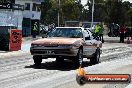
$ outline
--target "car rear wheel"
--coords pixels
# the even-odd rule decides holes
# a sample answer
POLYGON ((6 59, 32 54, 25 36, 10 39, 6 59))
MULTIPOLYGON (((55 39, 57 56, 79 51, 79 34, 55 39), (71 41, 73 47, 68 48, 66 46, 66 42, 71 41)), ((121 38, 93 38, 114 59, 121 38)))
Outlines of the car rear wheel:
POLYGON ((100 62, 100 50, 101 49, 97 48, 95 54, 94 55, 90 60, 91 64, 94 64, 92 65, 97 64, 100 62))
POLYGON ((42 58, 42 56, 38 55, 34 55, 33 58, 34 62, 36 66, 41 66, 42 58))
POLYGON ((78 54, 77 54, 75 62, 76 66, 80 67, 78 66, 82 65, 83 61, 83 50, 81 49, 79 49, 78 54))

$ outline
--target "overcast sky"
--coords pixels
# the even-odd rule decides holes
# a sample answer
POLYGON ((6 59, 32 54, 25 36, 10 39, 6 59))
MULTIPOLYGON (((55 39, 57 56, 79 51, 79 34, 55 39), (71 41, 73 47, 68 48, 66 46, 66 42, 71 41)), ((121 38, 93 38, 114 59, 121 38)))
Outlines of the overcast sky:
MULTIPOLYGON (((81 0, 81 2, 84 6, 87 2, 87 0, 81 0)), ((128 1, 132 3, 132 0, 122 0, 124 1, 128 1)))

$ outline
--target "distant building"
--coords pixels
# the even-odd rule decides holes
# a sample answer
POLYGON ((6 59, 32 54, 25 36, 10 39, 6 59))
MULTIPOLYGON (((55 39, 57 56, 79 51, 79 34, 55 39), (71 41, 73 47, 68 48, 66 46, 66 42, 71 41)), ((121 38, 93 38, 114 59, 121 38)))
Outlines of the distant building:
POLYGON ((0 26, 14 26, 21 30, 22 30, 23 37, 24 36, 30 36, 32 33, 33 26, 36 21, 38 25, 38 34, 39 32, 39 25, 41 13, 41 8, 40 10, 41 4, 41 2, 45 1, 43 0, 15 0, 15 4, 14 2, 12 9, 0 9, 0 26))
POLYGON ((38 26, 38 34, 39 32, 39 25, 41 13, 41 8, 40 10, 41 4, 41 2, 45 1, 43 0, 16 0, 15 3, 15 4, 19 4, 24 5, 23 18, 22 26, 23 32, 23 36, 28 36, 32 34, 32 31, 34 23, 37 22, 38 26))
POLYGON ((21 11, 18 11, 18 9, 13 9, 16 8, 15 3, 15 1, 13 0, 8 0, 8 2, 7 1, 3 2, 1 0, 0 5, 0 18, 1 22, 0 20, 0 26, 14 26, 19 28, 17 29, 22 29, 22 22, 23 16, 21 11), (6 6, 6 3, 10 3, 9 5, 7 4, 6 6), (12 1, 14 2, 11 2, 12 1))

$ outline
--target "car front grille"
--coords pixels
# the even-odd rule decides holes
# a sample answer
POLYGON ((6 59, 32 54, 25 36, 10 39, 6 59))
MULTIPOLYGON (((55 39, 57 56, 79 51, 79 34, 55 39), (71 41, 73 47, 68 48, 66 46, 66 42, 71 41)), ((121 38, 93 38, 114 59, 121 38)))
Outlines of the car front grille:
POLYGON ((48 54, 46 55, 51 54, 51 55, 54 54, 70 54, 72 53, 68 50, 32 50, 32 54, 48 54))

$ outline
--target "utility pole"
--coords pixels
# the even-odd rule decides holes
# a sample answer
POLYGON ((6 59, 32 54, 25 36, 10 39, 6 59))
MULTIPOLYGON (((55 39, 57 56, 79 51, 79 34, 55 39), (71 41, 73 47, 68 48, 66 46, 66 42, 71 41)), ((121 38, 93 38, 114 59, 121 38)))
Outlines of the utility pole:
POLYGON ((60 24, 60 22, 59 24, 60 18, 60 0, 58 0, 58 28, 60 24))
POLYGON ((91 29, 93 25, 93 20, 94 8, 94 0, 93 0, 92 7, 92 18, 91 29))
POLYGON ((79 20, 81 23, 82 19, 82 9, 80 9, 81 0, 78 0, 78 4, 80 11, 80 16, 79 20))

